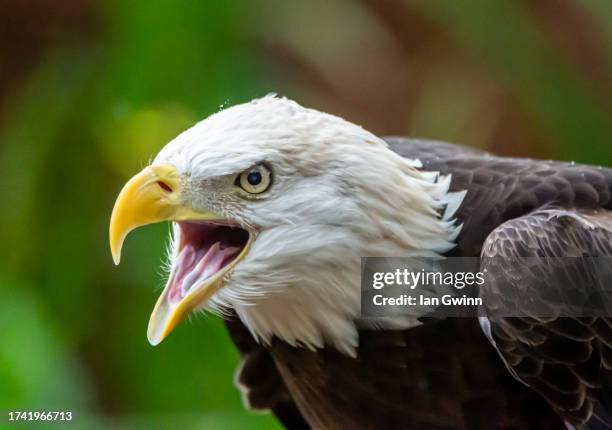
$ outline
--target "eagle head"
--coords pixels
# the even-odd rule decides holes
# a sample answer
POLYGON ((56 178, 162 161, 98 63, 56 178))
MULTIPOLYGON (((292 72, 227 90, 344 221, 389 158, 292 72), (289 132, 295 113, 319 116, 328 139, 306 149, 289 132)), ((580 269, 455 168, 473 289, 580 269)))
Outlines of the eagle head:
POLYGON ((162 341, 174 327, 192 311, 201 309, 223 314, 233 309, 259 342, 267 343, 275 336, 288 343, 314 349, 327 343, 352 356, 358 343, 357 326, 374 322, 360 317, 360 256, 436 255, 452 248, 458 228, 448 214, 441 215, 452 193, 448 193, 450 178, 419 170, 421 162, 404 158, 391 151, 383 140, 360 127, 338 117, 307 108, 285 98, 268 96, 215 113, 178 136, 164 147, 151 164, 127 182, 116 201, 110 224, 110 245, 115 264, 119 262, 123 242, 128 233, 139 226, 164 221, 173 222, 169 251, 169 273, 167 282, 151 316, 148 329, 148 340, 155 345, 162 341))

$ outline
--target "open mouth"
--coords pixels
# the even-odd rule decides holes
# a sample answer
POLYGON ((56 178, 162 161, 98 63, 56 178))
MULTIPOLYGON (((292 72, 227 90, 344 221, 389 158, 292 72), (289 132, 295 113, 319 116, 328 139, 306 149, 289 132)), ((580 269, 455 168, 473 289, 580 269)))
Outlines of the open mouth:
POLYGON ((178 245, 178 251, 167 286, 167 298, 170 304, 177 304, 193 291, 199 287, 213 282, 227 272, 230 266, 239 259, 249 242, 250 236, 249 232, 237 226, 210 222, 179 222, 180 232, 180 241, 178 245))
POLYGON ((147 334, 151 345, 157 345, 189 312, 207 302, 223 285, 223 278, 247 253, 254 236, 250 232, 233 224, 210 220, 212 221, 178 221, 180 232, 179 241, 170 276, 165 288, 158 300, 150 320, 147 334))

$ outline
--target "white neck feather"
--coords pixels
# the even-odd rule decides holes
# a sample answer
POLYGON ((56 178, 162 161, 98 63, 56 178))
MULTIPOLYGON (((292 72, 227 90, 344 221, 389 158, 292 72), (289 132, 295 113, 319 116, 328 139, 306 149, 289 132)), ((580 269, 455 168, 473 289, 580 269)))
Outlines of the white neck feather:
POLYGON ((377 184, 385 184, 378 189, 366 187, 350 191, 362 193, 351 208, 343 208, 339 200, 334 203, 337 211, 348 210, 352 222, 341 225, 284 225, 262 233, 255 242, 250 254, 256 256, 253 260, 247 258, 233 285, 243 285, 226 291, 218 297, 220 303, 231 302, 239 317, 259 341, 267 344, 275 336, 292 345, 313 349, 331 345, 347 355, 354 356, 358 342, 358 327, 395 328, 408 328, 419 324, 415 317, 404 317, 365 319, 360 316, 360 257, 365 256, 395 256, 406 257, 439 255, 452 249, 462 226, 456 226, 453 216, 465 196, 465 192, 449 193, 450 176, 441 176, 437 173, 418 171, 421 162, 403 159, 384 147, 389 163, 381 168, 377 184), (246 284, 241 284, 242 275, 246 284))

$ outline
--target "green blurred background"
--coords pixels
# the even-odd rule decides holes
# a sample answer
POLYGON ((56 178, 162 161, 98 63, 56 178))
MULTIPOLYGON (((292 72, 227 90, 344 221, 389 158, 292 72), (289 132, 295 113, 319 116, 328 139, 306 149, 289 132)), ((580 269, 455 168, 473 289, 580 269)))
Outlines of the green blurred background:
POLYGON ((17 0, 0 2, 0 230, 3 247, 0 262, 0 410, 17 409, 74 410, 78 428, 277 428, 272 416, 245 413, 231 377, 239 359, 217 317, 194 317, 155 349, 148 345, 145 334, 148 318, 164 280, 158 269, 169 227, 161 224, 136 232, 126 244, 123 266, 114 268, 107 244, 107 226, 113 202, 123 183, 143 166, 172 136, 220 108, 274 92, 289 96, 303 104, 341 115, 379 134, 399 134, 443 139, 488 149, 501 154, 551 158, 612 165, 612 3, 608 0, 470 0, 248 1, 176 1, 17 0))

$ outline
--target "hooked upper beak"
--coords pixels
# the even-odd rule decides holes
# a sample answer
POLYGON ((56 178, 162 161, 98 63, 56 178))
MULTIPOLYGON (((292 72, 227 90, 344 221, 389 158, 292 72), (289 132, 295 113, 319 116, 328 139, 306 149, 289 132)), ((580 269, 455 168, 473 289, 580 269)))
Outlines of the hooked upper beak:
MULTIPOLYGON (((220 215, 210 212, 195 211, 184 203, 182 195, 184 187, 180 175, 175 166, 168 164, 147 167, 127 182, 120 193, 115 203, 110 222, 109 235, 110 248, 115 264, 119 264, 123 242, 130 231, 141 226, 164 221, 202 221, 223 219, 220 215)), ((151 344, 155 345, 159 343, 199 304, 211 297, 222 285, 222 275, 228 271, 232 265, 229 266, 215 276, 205 280, 203 284, 193 289, 176 304, 169 300, 169 286, 168 284, 160 296, 150 318, 148 330, 148 338, 151 344)), ((245 246, 236 261, 243 257, 249 247, 245 246)))
POLYGON ((116 266, 120 263, 121 253, 124 240, 132 230, 145 225, 166 221, 177 221, 193 219, 210 219, 219 218, 209 213, 198 213, 181 203, 182 187, 180 175, 175 166, 168 164, 155 166, 148 166, 128 181, 121 191, 115 203, 111 217, 109 232, 109 239, 112 256, 116 266))

